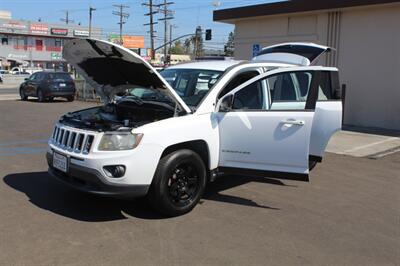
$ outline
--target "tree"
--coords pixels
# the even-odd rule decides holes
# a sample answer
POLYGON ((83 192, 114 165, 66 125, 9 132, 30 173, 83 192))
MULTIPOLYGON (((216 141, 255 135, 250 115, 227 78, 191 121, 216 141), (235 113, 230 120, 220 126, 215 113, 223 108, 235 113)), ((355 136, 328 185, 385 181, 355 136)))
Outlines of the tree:
POLYGON ((229 56, 230 57, 234 56, 234 33, 232 32, 230 32, 228 38, 228 40, 225 45, 225 56, 229 56))
POLYGON ((185 38, 184 45, 184 49, 186 54, 190 54, 192 53, 191 49, 192 51, 192 45, 194 42, 194 37, 190 37, 186 39, 185 38))
POLYGON ((183 47, 182 42, 179 40, 175 42, 171 48, 170 51, 171 54, 185 54, 185 47, 183 47))

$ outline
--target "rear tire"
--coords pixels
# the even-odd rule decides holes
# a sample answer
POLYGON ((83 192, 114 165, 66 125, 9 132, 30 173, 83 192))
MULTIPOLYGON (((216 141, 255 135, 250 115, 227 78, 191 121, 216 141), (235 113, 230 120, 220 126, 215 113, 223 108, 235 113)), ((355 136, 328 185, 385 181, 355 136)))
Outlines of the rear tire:
POLYGON ((316 166, 317 164, 317 162, 315 161, 309 161, 309 171, 313 170, 316 166))
POLYGON ((207 177, 206 172, 206 168, 203 161, 199 155, 191 150, 183 149, 171 153, 165 156, 160 160, 149 191, 148 198, 151 205, 159 212, 167 216, 178 216, 190 212, 197 204, 200 200, 204 192, 207 177))
POLYGON ((45 98, 41 89, 38 89, 37 96, 39 102, 44 102, 45 100, 45 98))
POLYGON ((74 100, 74 96, 70 96, 66 98, 68 102, 73 102, 74 100))
POLYGON ((22 101, 26 101, 28 98, 28 96, 26 96, 24 91, 21 87, 19 91, 20 92, 20 96, 22 101))

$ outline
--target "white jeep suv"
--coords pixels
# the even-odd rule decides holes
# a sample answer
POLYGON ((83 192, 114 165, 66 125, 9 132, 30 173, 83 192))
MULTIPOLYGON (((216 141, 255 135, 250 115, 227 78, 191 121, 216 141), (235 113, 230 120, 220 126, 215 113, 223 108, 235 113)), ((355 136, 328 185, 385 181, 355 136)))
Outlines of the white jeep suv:
POLYGON ((147 196, 154 207, 161 212, 171 216, 183 214, 193 209, 202 196, 207 182, 212 181, 219 175, 230 173, 307 181, 310 169, 321 160, 330 137, 341 128, 342 107, 337 69, 310 65, 330 48, 308 43, 288 43, 265 48, 252 61, 220 61, 187 63, 168 68, 159 73, 138 55, 118 45, 104 41, 88 39, 75 39, 66 44, 62 55, 94 88, 104 101, 104 105, 66 114, 60 118, 49 141, 47 157, 50 174, 70 185, 85 192, 122 197, 132 197, 147 196))

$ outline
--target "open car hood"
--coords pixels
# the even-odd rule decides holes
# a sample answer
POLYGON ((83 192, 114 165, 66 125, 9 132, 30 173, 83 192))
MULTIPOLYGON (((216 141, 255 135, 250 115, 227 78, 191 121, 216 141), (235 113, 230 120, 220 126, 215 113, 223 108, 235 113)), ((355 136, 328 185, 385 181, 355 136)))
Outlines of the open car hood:
POLYGON ((155 69, 141 57, 135 53, 119 45, 106 41, 91 39, 73 39, 66 43, 63 49, 63 58, 76 69, 95 90, 105 103, 112 102, 116 94, 125 90, 133 86, 137 86, 156 89, 166 95, 174 101, 182 111, 191 112, 191 110, 177 94, 167 81, 166 82, 155 69))
POLYGON ((312 43, 283 43, 263 48, 252 60, 255 61, 270 61, 305 66, 313 64, 322 54, 335 50, 333 48, 312 43))

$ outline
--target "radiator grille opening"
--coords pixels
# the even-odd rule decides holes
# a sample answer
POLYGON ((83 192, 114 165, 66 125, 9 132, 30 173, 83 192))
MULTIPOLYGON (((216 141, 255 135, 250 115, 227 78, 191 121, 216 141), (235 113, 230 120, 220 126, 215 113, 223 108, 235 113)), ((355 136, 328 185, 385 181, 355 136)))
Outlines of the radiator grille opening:
POLYGON ((62 145, 67 146, 68 141, 70 133, 69 131, 65 131, 64 135, 65 133, 65 135, 63 139, 63 141, 62 145))
POLYGON ((93 135, 89 135, 88 134, 87 139, 85 143, 85 148, 84 146, 83 152, 88 153, 90 151, 94 138, 94 136, 93 135))
POLYGON ((76 149, 79 151, 83 150, 82 149, 84 138, 84 134, 79 134, 78 137, 76 149))
POLYGON ((76 132, 72 132, 71 134, 70 141, 68 145, 68 148, 72 148, 73 149, 74 147, 77 133, 76 132))
POLYGON ((60 145, 61 144, 64 136, 64 131, 66 130, 62 129, 60 135, 59 133, 59 137, 57 141, 60 145))

